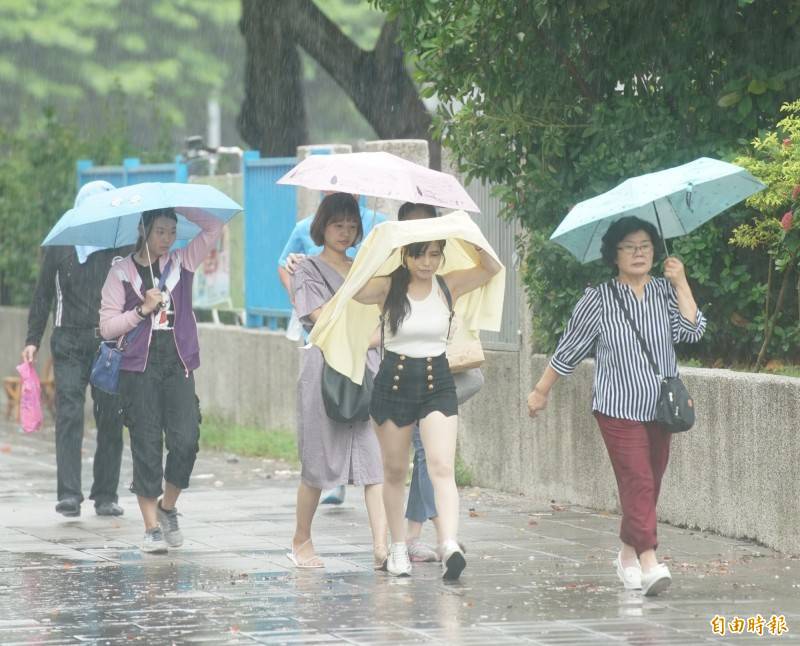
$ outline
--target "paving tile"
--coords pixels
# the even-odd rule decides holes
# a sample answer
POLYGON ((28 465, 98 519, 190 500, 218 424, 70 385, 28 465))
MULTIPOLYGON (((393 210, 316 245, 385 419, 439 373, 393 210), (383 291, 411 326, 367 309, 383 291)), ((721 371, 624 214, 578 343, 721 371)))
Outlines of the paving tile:
MULTIPOLYGON (((621 590, 611 565, 617 546, 618 517, 577 507, 554 512, 548 501, 537 501, 475 488, 463 491, 461 539, 467 544, 468 567, 459 583, 443 583, 439 564, 417 564, 410 579, 395 579, 372 570, 372 546, 361 492, 351 487, 344 505, 320 507, 314 526, 315 544, 327 567, 323 570, 296 571, 285 557, 294 529, 295 479, 265 479, 265 461, 241 459, 233 465, 216 454, 200 454, 195 472, 201 476, 179 501, 185 544, 165 556, 143 555, 137 548, 143 532, 134 497, 122 490, 120 501, 127 513, 116 519, 98 518, 87 503, 80 518, 67 521, 55 513, 52 433, 25 437, 0 423, 0 440, 14 449, 0 456, 0 643, 5 644, 449 644, 504 646, 508 644, 608 644, 657 645, 718 643, 800 643, 800 562, 749 542, 662 525, 662 555, 673 571, 674 587, 656 599, 644 599, 639 592, 621 590), (728 618, 783 614, 791 632, 781 635, 712 635, 709 620, 717 614, 728 618)), ((121 482, 129 482, 131 464, 126 450, 121 482)), ((92 472, 86 460, 85 479, 92 472)))

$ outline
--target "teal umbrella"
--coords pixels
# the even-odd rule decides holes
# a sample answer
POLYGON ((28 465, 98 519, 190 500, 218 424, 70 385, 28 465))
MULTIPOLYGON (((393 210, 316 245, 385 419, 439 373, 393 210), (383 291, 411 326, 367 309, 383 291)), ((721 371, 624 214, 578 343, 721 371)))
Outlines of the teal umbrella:
POLYGON ((610 225, 621 217, 636 216, 657 226, 663 239, 685 235, 731 206, 764 189, 765 185, 740 166, 709 158, 700 158, 684 165, 628 179, 613 189, 574 206, 549 239, 567 248, 582 264, 601 258, 601 239, 610 225))

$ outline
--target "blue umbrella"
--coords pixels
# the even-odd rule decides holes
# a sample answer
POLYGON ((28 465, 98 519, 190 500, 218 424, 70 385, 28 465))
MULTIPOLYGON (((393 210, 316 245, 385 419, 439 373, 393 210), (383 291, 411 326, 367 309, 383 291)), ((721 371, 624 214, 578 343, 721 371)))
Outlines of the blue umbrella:
POLYGON ((549 239, 565 247, 583 263, 601 258, 601 238, 613 222, 624 216, 636 216, 657 225, 663 239, 685 235, 728 208, 767 187, 740 166, 709 158, 701 158, 680 166, 628 179, 613 189, 574 206, 549 239))
POLYGON ((171 207, 178 212, 177 240, 191 240, 200 232, 200 228, 179 214, 182 208, 198 208, 213 216, 226 222, 243 209, 240 205, 216 188, 202 184, 164 183, 153 182, 137 184, 104 192, 87 197, 79 205, 65 213, 54 226, 41 245, 89 245, 106 248, 117 247, 136 243, 139 233, 138 227, 143 211, 171 207))

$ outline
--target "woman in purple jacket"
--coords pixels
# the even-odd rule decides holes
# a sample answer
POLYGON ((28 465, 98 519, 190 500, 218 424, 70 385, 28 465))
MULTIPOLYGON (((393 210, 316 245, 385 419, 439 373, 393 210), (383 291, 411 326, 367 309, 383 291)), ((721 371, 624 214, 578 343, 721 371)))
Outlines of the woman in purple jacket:
POLYGON ((99 327, 103 337, 111 341, 125 335, 141 324, 141 329, 125 348, 122 358, 120 376, 120 392, 124 418, 129 430, 133 463, 133 480, 131 489, 137 496, 145 527, 142 552, 166 553, 168 547, 180 547, 183 539, 178 523, 176 503, 181 491, 187 488, 198 450, 200 414, 193 373, 199 365, 199 347, 196 323, 192 309, 192 284, 195 270, 203 261, 221 234, 223 222, 198 209, 181 209, 181 214, 201 228, 201 233, 184 248, 169 252, 176 238, 177 216, 170 208, 143 212, 136 252, 113 264, 103 288, 99 327), (162 443, 167 445, 167 456, 164 468, 162 443))

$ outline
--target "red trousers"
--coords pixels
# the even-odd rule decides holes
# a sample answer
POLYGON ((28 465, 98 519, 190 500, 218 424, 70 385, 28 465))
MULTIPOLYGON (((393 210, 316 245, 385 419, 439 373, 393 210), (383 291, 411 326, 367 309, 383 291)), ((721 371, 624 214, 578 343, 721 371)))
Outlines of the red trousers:
POLYGON ((620 539, 625 543, 634 547, 638 554, 657 547, 657 530, 656 509, 662 478, 668 462, 671 434, 655 422, 640 422, 615 418, 596 412, 594 414, 600 428, 616 477, 622 512, 620 539))

